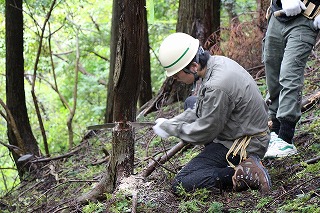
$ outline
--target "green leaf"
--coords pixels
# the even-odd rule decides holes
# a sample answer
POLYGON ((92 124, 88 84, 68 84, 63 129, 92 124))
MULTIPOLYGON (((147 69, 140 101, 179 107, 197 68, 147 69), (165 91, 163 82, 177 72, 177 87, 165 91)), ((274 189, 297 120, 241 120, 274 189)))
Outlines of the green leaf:
POLYGON ((148 22, 149 24, 153 24, 154 22, 154 1, 152 0, 147 0, 146 3, 146 8, 148 16, 148 22))

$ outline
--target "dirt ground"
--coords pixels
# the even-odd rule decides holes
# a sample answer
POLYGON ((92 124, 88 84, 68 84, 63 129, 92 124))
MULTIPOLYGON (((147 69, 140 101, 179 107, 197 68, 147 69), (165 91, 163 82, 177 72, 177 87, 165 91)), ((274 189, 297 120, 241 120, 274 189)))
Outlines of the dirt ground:
MULTIPOLYGON (((170 160, 170 164, 166 164, 162 167, 157 167, 155 171, 145 179, 140 178, 138 173, 122 181, 122 183, 117 189, 117 191, 124 189, 121 194, 125 197, 120 199, 115 195, 100 201, 103 210, 95 211, 84 211, 82 206, 74 202, 74 199, 81 195, 84 191, 88 191, 102 176, 105 169, 106 161, 103 157, 102 151, 106 145, 102 143, 97 146, 97 140, 93 140, 92 136, 91 139, 86 139, 77 147, 70 154, 56 160, 52 160, 41 169, 41 173, 27 182, 21 183, 19 187, 15 189, 0 201, 0 209, 4 212, 102 212, 110 212, 109 208, 117 202, 123 202, 129 204, 128 210, 121 210, 124 212, 135 212, 131 210, 136 208, 136 212, 185 212, 181 210, 181 203, 191 199, 197 199, 197 197, 180 197, 173 194, 170 189, 173 174, 167 169, 173 164, 177 164, 179 158, 184 157, 183 152, 177 154, 170 160), (92 167, 98 167, 89 179, 88 173, 92 172, 92 167), (83 179, 79 178, 79 174, 85 174, 83 179), (11 202, 14 200, 18 202, 11 202)), ((304 169, 305 165, 300 165, 299 163, 316 157, 316 152, 308 147, 317 142, 312 135, 301 131, 295 138, 296 144, 299 151, 299 155, 279 159, 263 160, 263 164, 268 168, 271 176, 273 185, 272 190, 268 196, 262 197, 259 192, 250 190, 242 192, 235 192, 231 190, 217 190, 209 193, 202 207, 199 211, 189 211, 192 212, 207 212, 208 204, 215 202, 223 204, 220 212, 278 212, 278 207, 308 192, 312 192, 309 199, 306 202, 320 206, 320 181, 319 170, 304 176, 291 179, 304 169)), ((104 133, 96 134, 93 138, 100 138, 101 142, 111 140, 104 133)), ((151 131, 145 131, 141 138, 150 138, 151 131)), ((201 149, 201 147, 190 147, 196 151, 201 149)), ((137 158, 137 164, 142 163, 137 158)), ((178 166, 173 169, 179 169, 178 166)))

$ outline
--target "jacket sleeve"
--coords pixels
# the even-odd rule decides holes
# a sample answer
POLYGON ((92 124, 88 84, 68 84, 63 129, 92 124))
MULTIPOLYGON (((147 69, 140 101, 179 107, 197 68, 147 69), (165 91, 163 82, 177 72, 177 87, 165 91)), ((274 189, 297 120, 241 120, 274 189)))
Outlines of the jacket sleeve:
POLYGON ((197 144, 206 144, 213 141, 223 129, 234 107, 234 105, 228 95, 223 91, 219 89, 205 88, 204 94, 199 95, 196 109, 193 111, 197 119, 191 122, 183 121, 179 119, 183 113, 161 124, 161 128, 162 128, 171 135, 179 138, 186 142, 197 144))
POLYGON ((177 121, 182 122, 190 123, 194 122, 197 118, 196 114, 196 110, 194 109, 190 109, 190 108, 186 110, 182 113, 178 115, 173 118, 174 119, 177 121))

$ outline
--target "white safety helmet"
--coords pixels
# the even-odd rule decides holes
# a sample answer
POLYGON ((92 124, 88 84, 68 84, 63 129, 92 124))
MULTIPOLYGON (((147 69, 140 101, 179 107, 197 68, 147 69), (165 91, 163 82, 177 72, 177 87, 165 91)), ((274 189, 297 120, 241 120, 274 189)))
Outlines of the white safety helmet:
POLYGON ((175 74, 187 66, 192 60, 195 56, 198 50, 199 46, 199 40, 194 38, 188 34, 182 33, 173 33, 164 39, 160 47, 159 54, 159 58, 161 65, 165 68, 167 77, 169 77, 175 74))

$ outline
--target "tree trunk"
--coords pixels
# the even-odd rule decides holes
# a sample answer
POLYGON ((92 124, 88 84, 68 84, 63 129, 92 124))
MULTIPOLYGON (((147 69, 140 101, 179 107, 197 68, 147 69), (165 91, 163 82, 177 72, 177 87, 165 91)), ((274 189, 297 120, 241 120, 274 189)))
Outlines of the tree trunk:
POLYGON ((147 19, 145 19, 144 22, 144 29, 145 37, 144 35, 145 41, 143 41, 141 45, 145 45, 144 50, 143 56, 142 56, 144 60, 142 70, 142 79, 140 91, 139 96, 139 107, 141 107, 150 100, 152 99, 152 91, 151 78, 150 59, 150 55, 149 51, 150 49, 149 45, 148 32, 148 26, 147 19))
POLYGON ((217 32, 219 36, 220 34, 220 12, 221 4, 221 0, 213 0, 213 6, 212 23, 212 32, 217 32))
POLYGON ((268 8, 270 5, 270 1, 260 0, 255 1, 257 2, 257 10, 259 14, 260 26, 260 28, 261 32, 265 33, 267 28, 267 24, 266 13, 268 9, 268 8))
POLYGON ((229 26, 236 25, 240 24, 239 23, 239 18, 235 10, 235 6, 236 2, 234 1, 224 1, 224 6, 229 17, 229 26))
MULTIPOLYGON (((119 18, 121 15, 121 8, 118 3, 113 2, 112 23, 111 34, 110 51, 111 49, 110 60, 109 81, 107 89, 108 94, 107 95, 107 102, 106 107, 105 122, 113 122, 114 120, 113 116, 114 106, 114 100, 115 98, 113 81, 115 69, 115 55, 119 34, 119 18)), ((149 45, 148 32, 148 26, 147 19, 141 21, 143 22, 139 25, 143 25, 144 35, 140 39, 139 44, 143 46, 143 52, 140 53, 144 61, 139 69, 143 71, 141 77, 142 79, 141 84, 139 90, 139 105, 140 107, 150 100, 152 97, 152 93, 150 63, 149 45)))
POLYGON ((119 10, 121 9, 116 0, 113 1, 112 18, 111 34, 110 49, 110 66, 107 90, 107 99, 106 106, 105 121, 106 123, 111 122, 113 122, 113 110, 114 94, 113 90, 114 86, 113 84, 113 80, 115 65, 115 61, 117 44, 117 40, 119 33, 119 19, 121 11, 119 10))
MULTIPOLYGON (((32 132, 29 121, 25 99, 24 80, 24 69, 23 46, 23 17, 22 0, 6 0, 6 8, 5 12, 6 18, 6 87, 6 101, 8 110, 10 111, 22 140, 22 144, 19 144, 12 128, 13 128, 10 121, 8 123, 8 134, 9 144, 17 146, 24 152, 21 154, 32 154, 36 156, 41 155, 35 138, 32 132)), ((24 166, 22 162, 18 162, 19 155, 16 153, 12 153, 21 178, 24 172, 29 170, 28 166, 24 166)))
POLYGON ((145 23, 146 17, 145 0, 123 0, 114 0, 113 5, 114 13, 118 15, 113 16, 113 33, 118 32, 116 37, 112 37, 118 41, 113 40, 112 49, 114 55, 111 63, 114 63, 113 78, 112 84, 114 95, 113 104, 113 119, 117 125, 113 131, 112 150, 109 163, 107 169, 107 173, 92 191, 78 199, 79 203, 88 200, 93 200, 102 196, 102 193, 109 193, 113 191, 119 181, 125 177, 129 176, 133 173, 134 163, 134 129, 129 125, 129 121, 135 121, 136 113, 137 103, 145 61, 144 54, 148 45, 141 45, 146 39, 147 34, 145 33, 146 27, 145 23), (117 30, 114 26, 118 26, 117 30))

